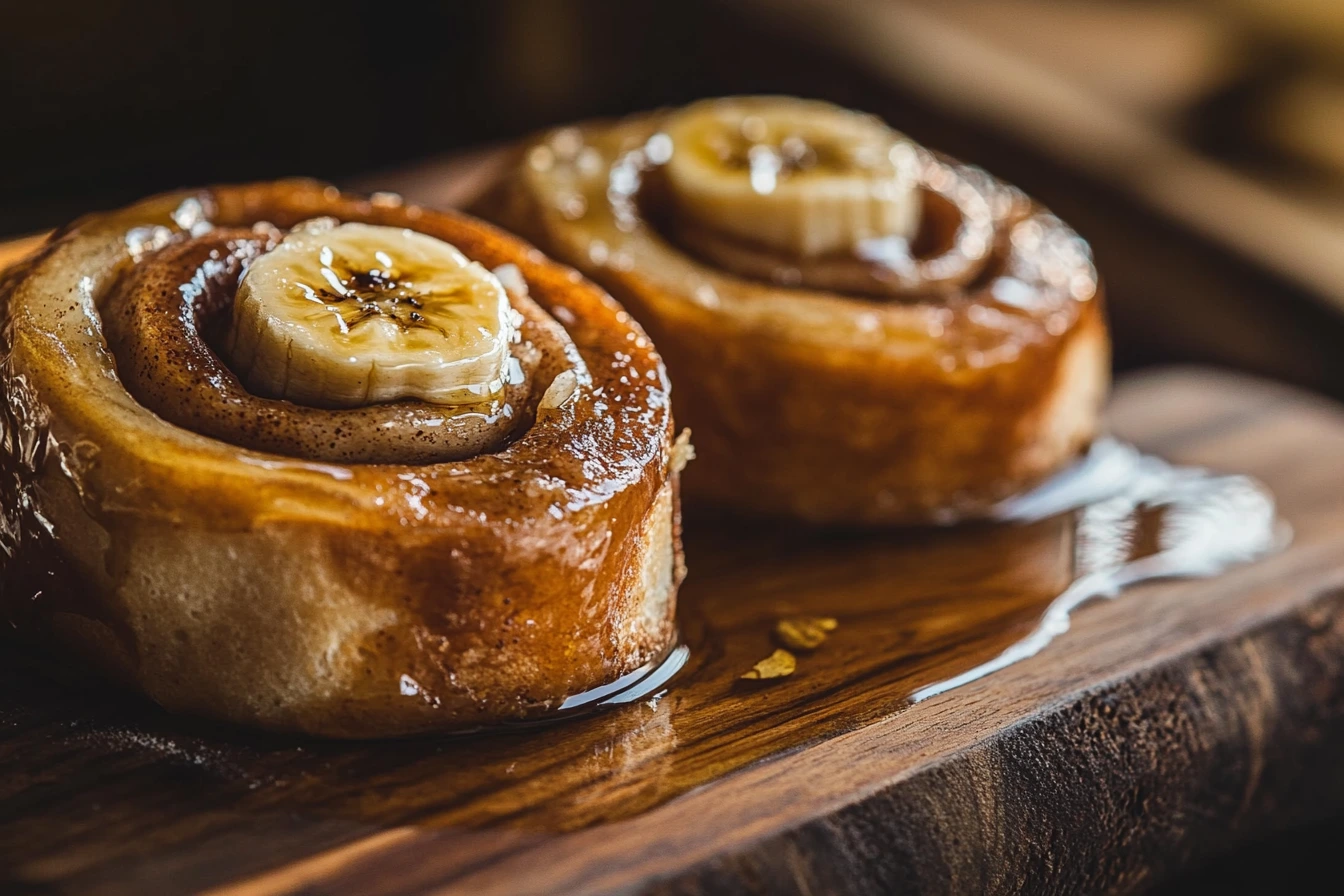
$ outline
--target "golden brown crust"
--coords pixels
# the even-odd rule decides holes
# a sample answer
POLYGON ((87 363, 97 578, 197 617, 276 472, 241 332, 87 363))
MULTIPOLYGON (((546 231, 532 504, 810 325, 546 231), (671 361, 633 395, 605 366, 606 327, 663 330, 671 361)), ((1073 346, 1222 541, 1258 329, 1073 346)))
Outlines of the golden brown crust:
POLYGON ((851 260, 813 262, 808 270, 791 269, 758 248, 719 239, 702 231, 687 240, 683 224, 666 219, 658 169, 647 151, 664 112, 617 122, 554 131, 523 148, 517 163, 475 209, 592 276, 628 307, 659 345, 676 384, 676 414, 695 434, 697 461, 684 482, 688 499, 754 513, 789 516, 819 523, 920 523, 986 516, 997 501, 1033 485, 1071 461, 1094 436, 1109 379, 1109 347, 1100 288, 1086 245, 1057 218, 983 172, 921 150, 927 228, 935 231, 930 257, 939 258, 937 244, 952 245, 960 221, 980 222, 993 245, 984 262, 967 269, 964 257, 924 263, 917 277, 883 283, 851 260), (772 264, 782 284, 764 279, 772 264))
POLYGON ((468 727, 549 714, 567 697, 611 681, 657 658, 670 644, 680 566, 668 386, 662 363, 646 336, 603 291, 519 241, 467 216, 426 211, 388 199, 362 200, 310 182, 281 182, 158 197, 109 215, 91 216, 59 234, 0 291, 5 320, 0 372, 5 544, 10 552, 0 606, 14 625, 68 642, 169 708, 273 728, 355 738, 468 727), (257 452, 174 425, 141 406, 122 384, 101 331, 100 307, 128 273, 210 228, 248 227, 262 220, 283 228, 318 215, 412 228, 446 240, 488 267, 516 264, 537 306, 567 331, 580 384, 568 403, 536 409, 534 421, 491 452, 451 462, 343 465, 257 452))

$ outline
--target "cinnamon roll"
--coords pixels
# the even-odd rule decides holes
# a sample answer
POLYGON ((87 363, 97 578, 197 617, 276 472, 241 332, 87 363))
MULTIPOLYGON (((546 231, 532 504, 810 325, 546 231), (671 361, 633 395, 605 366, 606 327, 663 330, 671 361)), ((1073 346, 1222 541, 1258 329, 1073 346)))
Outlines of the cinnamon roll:
POLYGON ((477 202, 476 212, 518 232, 602 284, 646 327, 666 359, 674 383, 676 416, 695 433, 698 461, 685 480, 687 498, 744 511, 824 523, 888 524, 940 522, 991 515, 996 504, 1066 466, 1093 439, 1109 379, 1109 346, 1099 281, 1087 244, 1050 212, 984 171, 928 150, 874 118, 821 103, 773 96, 706 100, 687 108, 559 129, 527 144, 509 172, 477 202))
POLYGON ((689 448, 675 440, 664 365, 646 335, 601 289, 511 236, 464 215, 426 211, 385 194, 361 199, 306 180, 177 193, 81 220, 58 234, 0 283, 1 608, 8 623, 60 662, 67 650, 174 710, 270 728, 352 738, 469 728, 540 716, 656 662, 674 641, 674 600, 682 571, 677 480, 689 448))

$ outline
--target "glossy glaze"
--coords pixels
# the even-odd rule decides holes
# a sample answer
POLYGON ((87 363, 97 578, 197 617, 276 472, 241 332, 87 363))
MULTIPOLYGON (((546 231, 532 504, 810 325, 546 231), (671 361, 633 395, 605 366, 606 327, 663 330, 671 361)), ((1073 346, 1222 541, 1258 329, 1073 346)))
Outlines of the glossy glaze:
MULTIPOLYGON (((282 182, 160 197, 68 227, 7 281, 3 359, 6 586, 0 598, 7 620, 36 637, 50 636, 137 686, 169 708, 271 727, 349 736, 381 736, 433 728, 463 728, 550 713, 570 696, 608 683, 661 656, 673 641, 674 594, 681 574, 671 415, 662 363, 642 331, 598 289, 516 240, 468 217, 426 211, 383 195, 367 201, 312 182, 282 182), (445 463, 345 464, 259 452, 178 426, 144 408, 117 377, 118 358, 104 340, 101 310, 124 295, 169 294, 189 282, 216 229, 288 227, 318 215, 415 228, 445 240, 490 268, 515 264, 543 317, 568 333, 548 363, 578 372, 568 400, 543 407, 544 383, 529 384, 528 427, 488 453, 445 463), (168 280, 137 294, 136 274, 168 280)), ((189 341, 172 378, 140 385, 159 390, 165 416, 190 405, 171 390, 229 378, 207 349, 189 341)), ((236 393, 237 402, 216 412, 264 429, 266 402, 236 393)), ((310 409, 288 407, 285 412, 301 421, 310 409)))
POLYGON ((1047 605, 1036 627, 997 656, 952 677, 919 687, 910 699, 920 701, 964 685, 1037 655, 1070 629, 1072 614, 1090 599, 1118 599, 1126 589, 1154 579, 1213 577, 1236 565, 1257 560, 1287 545, 1292 529, 1276 516, 1275 500, 1268 490, 1247 476, 1216 474, 1196 468, 1173 466, 1159 458, 1143 455, 1132 447, 1107 439, 1097 442, 1079 464, 1037 490, 1004 503, 994 517, 1016 523, 1045 519, 1061 510, 1072 517, 1074 552, 1074 579, 1047 605))
POLYGON ((566 332, 525 294, 511 298, 522 321, 522 339, 511 351, 517 373, 500 395, 472 405, 442 406, 416 400, 341 409, 310 407, 255 394, 242 384, 221 349, 239 279, 248 261, 268 250, 268 239, 249 230, 220 228, 161 249, 116 283, 99 304, 106 336, 121 381, 140 404, 177 426, 244 448, 303 460, 342 463, 424 464, 465 459, 500 448, 532 425, 541 395, 562 369, 590 377, 566 332))

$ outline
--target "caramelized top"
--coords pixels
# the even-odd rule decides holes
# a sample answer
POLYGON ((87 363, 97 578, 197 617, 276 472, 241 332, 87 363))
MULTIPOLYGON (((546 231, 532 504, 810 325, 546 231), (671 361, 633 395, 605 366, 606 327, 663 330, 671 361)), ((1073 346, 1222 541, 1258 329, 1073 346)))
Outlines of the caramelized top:
POLYGON ((312 460, 340 462, 422 463, 466 458, 499 448, 532 423, 541 394, 560 371, 574 368, 567 335, 524 293, 510 299, 525 322, 524 337, 514 350, 520 376, 508 382, 503 393, 474 404, 449 407, 413 400, 341 409, 317 408, 250 393, 217 349, 225 332, 241 274, 248 262, 266 252, 270 241, 249 229, 220 228, 169 245, 147 256, 110 290, 101 303, 106 335, 124 385, 144 406, 177 425, 243 447, 312 460))
POLYGON ((614 123, 559 129, 531 147, 522 167, 523 189, 541 200, 541 213, 554 222, 537 228, 559 241, 558 256, 583 258, 610 271, 616 281, 639 277, 648 291, 682 298, 742 325, 767 329, 810 349, 878 353, 921 360, 946 371, 1010 361, 1028 344, 1053 340, 1073 326, 1083 305, 1098 296, 1098 278, 1087 244, 1055 216, 977 167, 958 164, 912 143, 907 144, 923 204, 919 228, 913 238, 870 239, 848 252, 805 258, 739 239, 678 214, 662 172, 676 150, 664 128, 669 113, 655 113, 614 123))
POLYGON ((310 181, 290 181, 159 196, 111 214, 86 217, 60 233, 21 271, 11 274, 1 292, 11 412, 30 418, 41 438, 61 453, 66 470, 95 511, 127 506, 226 527, 265 513, 276 517, 326 517, 347 526, 424 524, 483 525, 506 519, 562 534, 564 522, 634 486, 652 493, 661 486, 671 448, 668 385, 662 363, 644 334, 600 289, 520 241, 467 216, 426 211, 384 194, 365 200, 310 181), (211 347, 219 314, 248 259, 265 250, 280 230, 318 216, 409 228, 451 243, 489 269, 514 264, 519 274, 509 299, 524 318, 524 346, 515 354, 528 376, 495 402, 453 410, 406 402, 340 411, 302 407, 249 394, 211 347), (463 422, 489 430, 479 452, 436 462, 430 427, 463 422), (368 442, 383 454, 356 456, 368 442))

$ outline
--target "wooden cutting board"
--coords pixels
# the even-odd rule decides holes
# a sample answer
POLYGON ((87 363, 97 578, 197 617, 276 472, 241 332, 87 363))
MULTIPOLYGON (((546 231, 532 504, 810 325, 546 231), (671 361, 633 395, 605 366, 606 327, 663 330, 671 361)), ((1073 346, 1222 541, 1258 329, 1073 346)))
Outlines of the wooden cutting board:
POLYGON ((1286 552, 1211 580, 1149 585, 1077 612, 1073 629, 1034 658, 919 704, 906 703, 913 689, 988 659, 1032 624, 1060 575, 1061 533, 1053 524, 864 536, 692 522, 683 609, 691 662, 660 698, 563 724, 477 737, 347 745, 264 736, 173 718, 130 698, 44 682, 9 651, 0 696, 0 891, 76 894, 213 893, 240 894, 851 892, 1087 892, 1144 887, 1221 849, 1344 806, 1344 579, 1344 411, 1279 386, 1188 368, 1147 374, 1122 384, 1111 412, 1115 431, 1171 458, 1253 473, 1272 487, 1297 535, 1286 552), (770 626, 781 615, 825 612, 840 625, 787 679, 750 683, 737 677, 771 649, 770 626))
MULTIPOLYGON (((31 673, 18 650, 0 647, 0 892, 95 894, 215 892, 231 894, 330 893, 1063 892, 1140 889, 1236 843, 1344 808, 1344 544, 1344 411, 1279 386, 1190 368, 1147 374, 1122 384, 1111 414, 1116 433, 1166 457, 1259 476, 1272 487, 1297 535, 1287 552, 1211 580, 1150 585, 1080 610, 1070 631, 1035 658, 913 706, 911 692, 989 659, 1029 630, 1072 574, 1068 521, 938 532, 824 533, 690 518, 681 617, 691 660, 663 694, 598 716, 485 736, 346 745, 266 736, 178 719, 89 682, 54 684, 31 673), (795 614, 835 616, 839 627, 785 679, 750 683, 739 676, 772 650, 774 623, 795 614)), ((380 180, 419 200, 452 205, 471 197, 500 156, 488 153, 380 180)))

